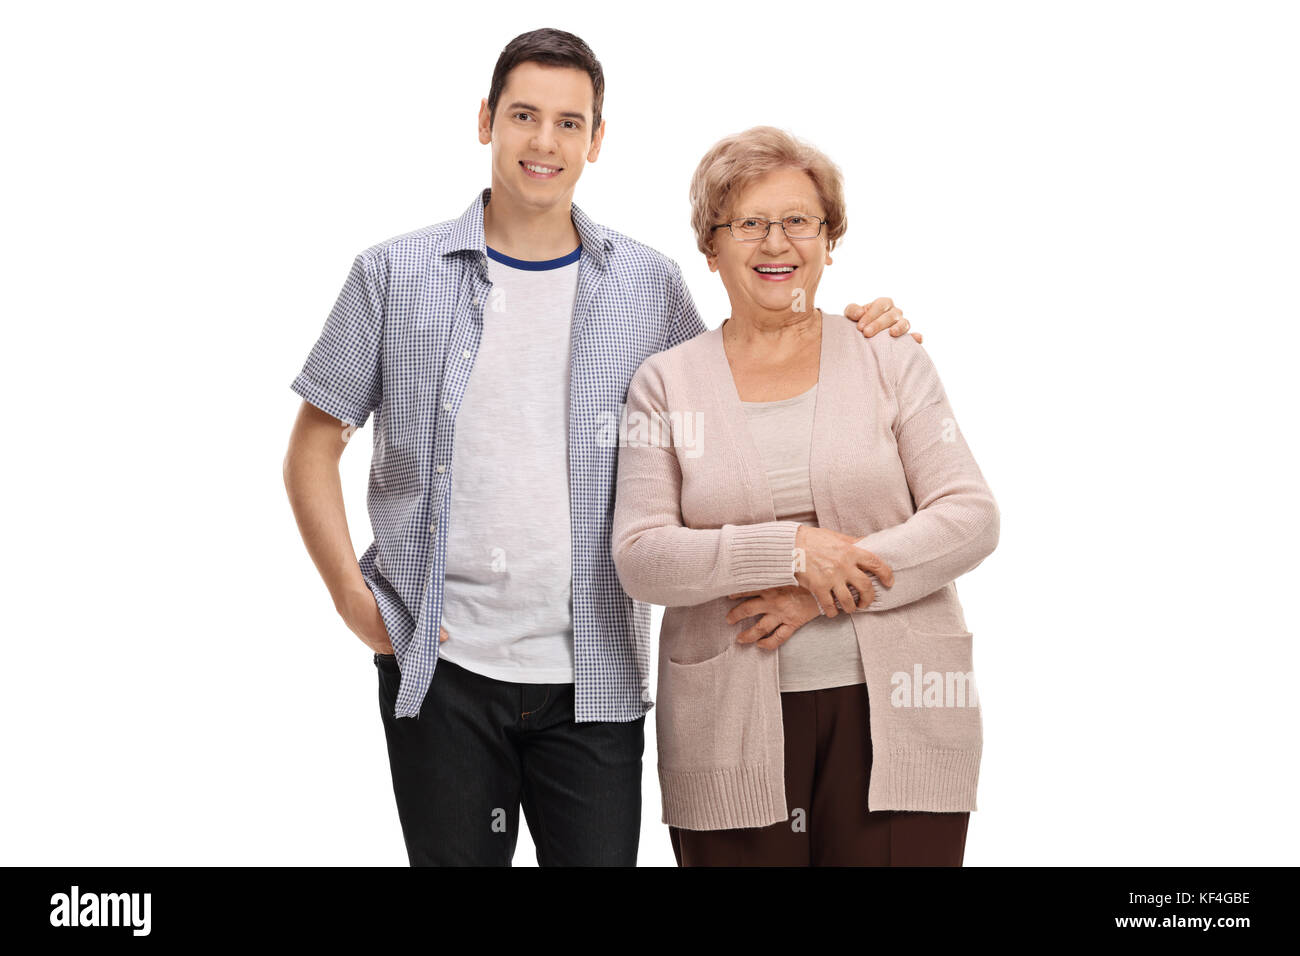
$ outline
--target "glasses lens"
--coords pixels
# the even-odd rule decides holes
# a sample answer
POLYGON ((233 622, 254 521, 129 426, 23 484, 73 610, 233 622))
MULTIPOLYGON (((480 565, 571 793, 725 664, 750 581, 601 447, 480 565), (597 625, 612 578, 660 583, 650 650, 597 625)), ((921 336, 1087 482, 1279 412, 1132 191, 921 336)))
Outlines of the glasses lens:
POLYGON ((736 238, 743 241, 761 239, 767 234, 768 224, 766 220, 749 218, 731 220, 731 230, 736 238))
POLYGON ((812 238, 820 234, 821 222, 815 218, 804 216, 791 216, 784 218, 783 223, 787 236, 791 238, 812 238))

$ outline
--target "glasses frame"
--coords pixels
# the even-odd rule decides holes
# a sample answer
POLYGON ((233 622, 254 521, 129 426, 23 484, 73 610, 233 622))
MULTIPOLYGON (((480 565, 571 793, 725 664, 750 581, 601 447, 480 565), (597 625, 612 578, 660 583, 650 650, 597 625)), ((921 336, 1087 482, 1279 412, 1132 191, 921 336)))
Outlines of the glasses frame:
POLYGON ((770 234, 771 225, 779 223, 786 238, 792 241, 804 241, 819 238, 827 220, 816 216, 806 215, 802 217, 818 222, 818 232, 811 236, 802 236, 798 237, 790 236, 785 227, 784 218, 764 220, 760 217, 753 216, 741 217, 711 226, 711 233, 719 228, 727 228, 733 239, 739 242, 757 242, 765 240, 770 234), (731 227, 733 223, 750 219, 766 222, 766 229, 762 236, 746 239, 738 238, 731 227))

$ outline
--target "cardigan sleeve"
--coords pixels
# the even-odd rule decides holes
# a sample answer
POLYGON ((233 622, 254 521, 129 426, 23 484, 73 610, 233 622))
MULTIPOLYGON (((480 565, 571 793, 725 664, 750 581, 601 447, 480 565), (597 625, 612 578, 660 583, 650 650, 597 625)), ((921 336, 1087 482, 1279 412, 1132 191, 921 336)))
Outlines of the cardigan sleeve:
POLYGON ((856 546, 877 555, 894 571, 894 586, 886 589, 871 575, 875 599, 863 612, 888 610, 919 600, 978 566, 997 546, 1000 521, 998 507, 956 423, 940 379, 926 351, 907 334, 890 340, 889 348, 898 413, 893 429, 899 455, 916 511, 906 522, 874 532, 856 542, 856 546))
MULTIPOLYGON (((616 498, 611 538, 613 559, 624 590, 634 599, 666 606, 694 606, 735 593, 796 584, 793 569, 795 539, 799 524, 791 521, 774 521, 743 525, 724 525, 718 529, 685 528, 681 512, 682 471, 674 442, 661 438, 658 442, 620 439, 616 498)), ((653 365, 654 357, 640 367, 629 388, 626 406, 627 433, 631 435, 638 420, 659 422, 649 435, 672 436, 662 372, 653 365)))

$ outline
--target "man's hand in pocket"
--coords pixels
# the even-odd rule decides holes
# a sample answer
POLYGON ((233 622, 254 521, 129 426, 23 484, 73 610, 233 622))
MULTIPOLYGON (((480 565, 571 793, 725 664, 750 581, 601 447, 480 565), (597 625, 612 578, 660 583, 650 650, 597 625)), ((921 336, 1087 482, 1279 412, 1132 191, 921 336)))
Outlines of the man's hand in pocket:
POLYGON ((394 651, 384 622, 373 594, 367 586, 349 593, 338 606, 339 614, 350 629, 373 651, 381 654, 392 655, 394 651))
MULTIPOLYGON (((368 587, 364 587, 359 591, 351 592, 338 608, 340 614, 348 626, 372 651, 390 656, 395 653, 384 622, 373 594, 368 587)), ((445 628, 440 627, 440 643, 446 642, 450 638, 445 628)))

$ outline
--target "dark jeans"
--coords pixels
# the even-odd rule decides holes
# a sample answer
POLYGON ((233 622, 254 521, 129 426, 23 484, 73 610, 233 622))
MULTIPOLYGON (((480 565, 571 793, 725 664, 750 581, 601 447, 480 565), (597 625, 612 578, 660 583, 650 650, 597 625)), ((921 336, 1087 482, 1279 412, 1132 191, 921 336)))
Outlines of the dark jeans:
POLYGON ((762 828, 695 831, 670 827, 670 838, 679 866, 962 866, 970 812, 868 811, 866 805, 872 762, 867 685, 858 685, 781 694, 784 736, 785 790, 791 819, 762 828))
POLYGON ((379 684, 378 694, 399 817, 411 865, 510 866, 516 845, 521 804, 542 866, 635 866, 641 820, 641 783, 645 717, 629 722, 574 722, 574 684, 528 684, 494 680, 440 658, 418 718, 393 716, 400 677, 395 656, 374 654, 379 684))

